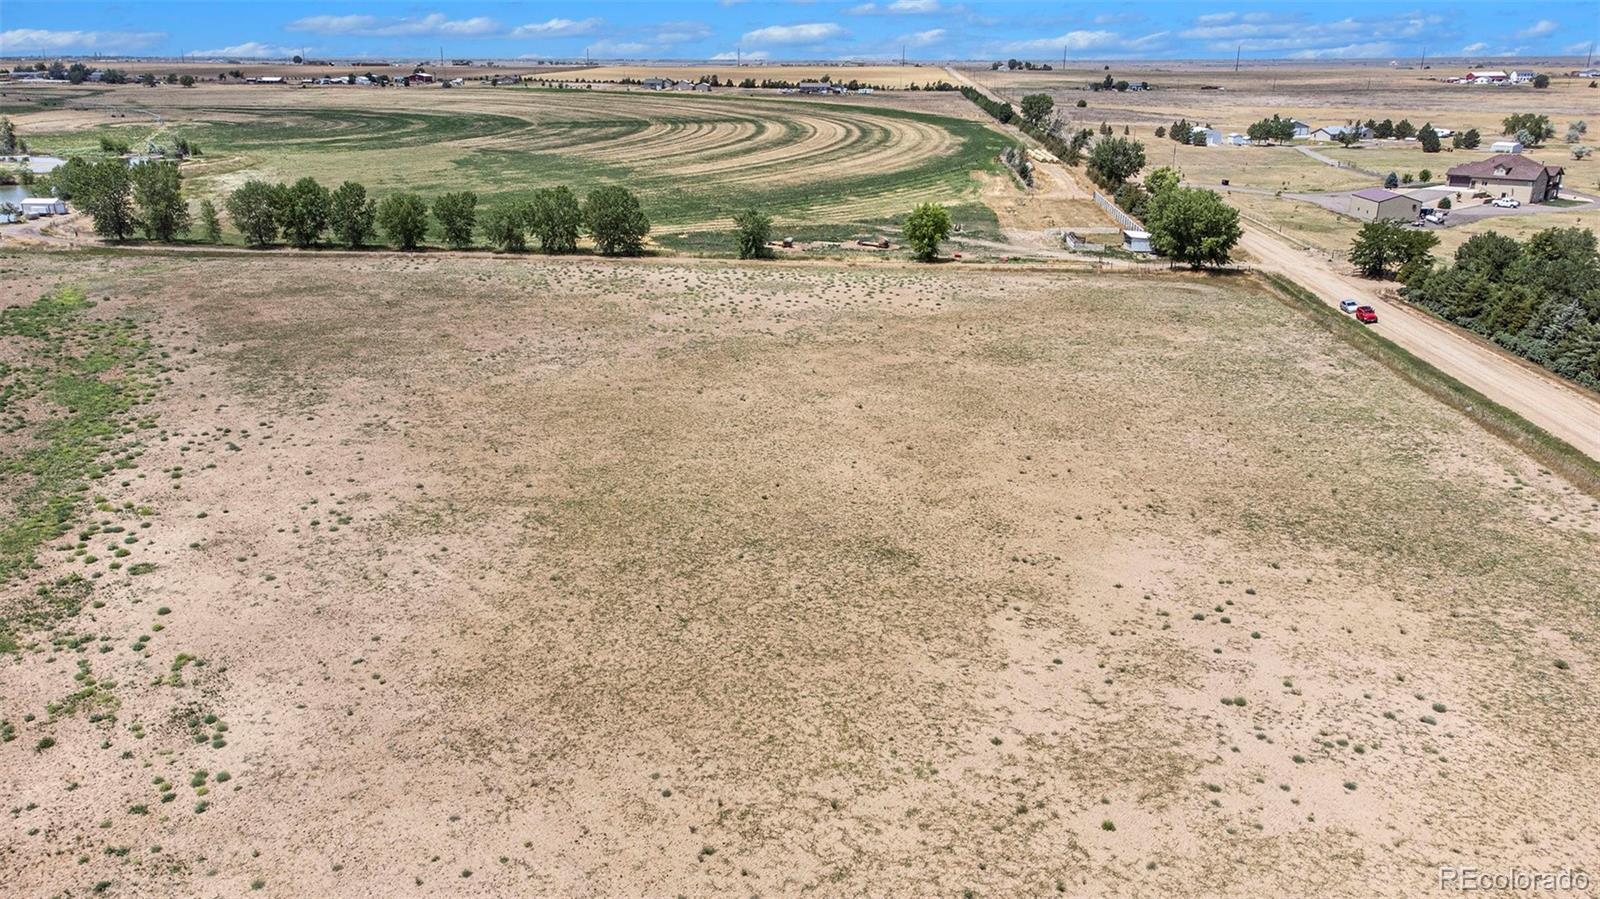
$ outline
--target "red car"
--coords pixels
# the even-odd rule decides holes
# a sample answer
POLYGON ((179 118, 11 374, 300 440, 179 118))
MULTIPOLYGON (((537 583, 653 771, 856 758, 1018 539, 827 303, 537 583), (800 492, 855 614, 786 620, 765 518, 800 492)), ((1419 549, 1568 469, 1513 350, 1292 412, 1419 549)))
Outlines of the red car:
POLYGON ((1378 319, 1376 312, 1371 306, 1364 305, 1358 307, 1355 311, 1354 316, 1356 320, 1364 324, 1372 324, 1377 323, 1378 319))

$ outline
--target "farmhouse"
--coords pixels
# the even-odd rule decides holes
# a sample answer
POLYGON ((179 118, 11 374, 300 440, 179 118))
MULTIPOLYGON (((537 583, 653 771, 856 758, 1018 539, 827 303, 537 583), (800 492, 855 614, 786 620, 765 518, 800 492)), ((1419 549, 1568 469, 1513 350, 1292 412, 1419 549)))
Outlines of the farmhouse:
POLYGON ((1312 130, 1308 123, 1298 120, 1291 120, 1294 129, 1293 134, 1294 138, 1301 139, 1307 138, 1311 135, 1312 130))
POLYGON ((1491 151, 1495 153, 1517 154, 1521 153, 1525 149, 1523 144, 1515 140, 1503 140, 1494 142, 1491 146, 1491 151))
POLYGON ((1373 222, 1385 220, 1412 220, 1418 216, 1421 203, 1410 197, 1381 188, 1370 188, 1352 194, 1349 203, 1349 215, 1364 221, 1373 222))
POLYGON ((26 198, 21 201, 20 206, 22 215, 29 219, 52 215, 64 214, 68 211, 65 201, 59 198, 51 197, 45 198, 26 198))
POLYGON ((670 89, 674 83, 672 79, 655 77, 646 79, 640 83, 645 89, 652 90, 663 90, 670 89))
POLYGON ((1498 70, 1469 72, 1464 82, 1476 84, 1497 84, 1506 83, 1508 79, 1507 73, 1498 70))
POLYGON ((797 89, 801 94, 826 94, 830 92, 830 84, 819 82, 802 82, 798 84, 797 89))
POLYGON ((1510 82, 1514 84, 1522 84, 1532 82, 1537 74, 1531 71, 1514 70, 1509 73, 1507 77, 1510 82))
POLYGON ((1309 132, 1308 137, 1314 141, 1325 141, 1329 142, 1338 140, 1340 136, 1354 130, 1359 138, 1366 139, 1372 136, 1371 131, 1364 126, 1333 125, 1321 127, 1309 132))
POLYGON ((1469 189, 1475 192, 1485 192, 1497 197, 1510 197, 1525 203, 1539 203, 1558 198, 1564 169, 1559 166, 1545 165, 1520 154, 1500 154, 1486 159, 1453 167, 1447 171, 1448 185, 1453 188, 1469 189))

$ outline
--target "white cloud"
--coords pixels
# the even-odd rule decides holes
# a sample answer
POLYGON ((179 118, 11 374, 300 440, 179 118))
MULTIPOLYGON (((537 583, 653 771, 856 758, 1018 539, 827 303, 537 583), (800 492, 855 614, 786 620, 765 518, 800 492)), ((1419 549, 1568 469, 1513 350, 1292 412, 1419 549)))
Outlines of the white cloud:
POLYGON ((713 30, 705 23, 690 21, 665 22, 655 26, 657 30, 654 39, 658 44, 674 44, 705 40, 713 35, 713 30))
POLYGON ((734 51, 730 51, 716 54, 712 56, 710 60, 717 61, 736 61, 741 59, 747 61, 760 61, 769 59, 769 54, 765 51, 760 51, 746 52, 741 54, 734 51))
POLYGON ((168 36, 162 32, 68 31, 38 29, 12 29, 0 33, 0 54, 19 55, 30 52, 74 50, 119 52, 145 49, 162 41, 168 36))
POLYGON ((1206 14, 1198 16, 1193 20, 1196 25, 1215 25, 1228 23, 1238 18, 1238 14, 1233 12, 1218 13, 1206 14))
POLYGON ((1480 41, 1464 46, 1461 51, 1463 54, 1471 54, 1478 53, 1486 49, 1489 45, 1485 42, 1480 41))
POLYGON ((1545 19, 1537 22, 1528 28, 1518 33, 1518 37, 1529 38, 1542 37, 1554 33, 1559 27, 1557 23, 1551 20, 1545 19))
POLYGON ((590 53, 594 56, 603 57, 634 57, 646 55, 651 48, 650 44, 635 41, 627 42, 619 42, 608 40, 602 40, 588 47, 590 53))
POLYGON ((914 47, 923 47, 942 42, 948 32, 942 28, 937 28, 900 36, 899 43, 914 47))
POLYGON ((895 0, 888 7, 889 11, 896 13, 917 14, 937 12, 941 8, 938 0, 895 0))
POLYGON ((1013 42, 1002 45, 1006 53, 1038 53, 1055 55, 1065 50, 1074 52, 1115 47, 1121 44, 1123 40, 1117 33, 1103 30, 1076 30, 1054 37, 1013 42))
POLYGON ((1593 45, 1588 41, 1580 41, 1563 47, 1564 52, 1576 54, 1583 52, 1589 49, 1593 45))
POLYGON ((877 12, 879 8, 876 3, 867 3, 852 7, 846 10, 847 13, 858 15, 867 15, 877 12))
POLYGON ((562 18, 553 18, 543 22, 526 24, 517 27, 510 32, 511 37, 520 39, 577 36, 592 33, 603 24, 603 20, 596 18, 577 20, 562 18))
POLYGON ((787 26, 770 26, 745 33, 742 38, 743 44, 762 45, 804 44, 813 43, 844 35, 846 31, 834 23, 807 23, 787 26))
POLYGON ((320 34, 383 37, 432 35, 455 36, 481 36, 495 33, 502 27, 493 19, 481 16, 465 19, 451 19, 443 13, 432 13, 421 17, 385 19, 367 15, 351 15, 341 16, 321 15, 302 18, 287 24, 286 29, 320 34))
POLYGON ((1290 59, 1339 59, 1352 58, 1357 59, 1387 56, 1393 53, 1395 48, 1393 44, 1385 41, 1355 43, 1339 47, 1314 48, 1302 50, 1289 54, 1290 59))
POLYGON ((190 56, 207 57, 230 57, 264 59, 269 58, 289 58, 302 52, 300 48, 291 48, 254 41, 249 41, 239 44, 220 48, 190 51, 190 56))

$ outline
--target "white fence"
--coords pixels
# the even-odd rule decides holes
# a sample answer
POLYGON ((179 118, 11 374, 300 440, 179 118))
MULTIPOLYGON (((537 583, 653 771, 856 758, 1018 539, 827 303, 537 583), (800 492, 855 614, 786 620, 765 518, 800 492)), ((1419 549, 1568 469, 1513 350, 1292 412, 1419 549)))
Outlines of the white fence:
POLYGON ((1110 200, 1096 191, 1093 195, 1094 201, 1104 209, 1111 218, 1124 228, 1130 230, 1142 231, 1146 229, 1143 225, 1118 207, 1110 200))

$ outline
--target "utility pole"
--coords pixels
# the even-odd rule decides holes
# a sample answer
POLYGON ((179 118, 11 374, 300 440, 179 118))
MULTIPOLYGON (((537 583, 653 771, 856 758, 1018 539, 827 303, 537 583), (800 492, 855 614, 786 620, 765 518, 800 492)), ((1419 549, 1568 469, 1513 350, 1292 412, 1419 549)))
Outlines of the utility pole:
POLYGON ((902 45, 902 52, 901 65, 902 67, 906 65, 906 50, 905 45, 902 45))
POLYGON ((1586 69, 1592 67, 1592 62, 1594 47, 1594 43, 1592 40, 1586 59, 1586 69))
POLYGON ((1242 54, 1242 42, 1236 47, 1236 59, 1234 72, 1238 72, 1240 67, 1240 61, 1242 54))
POLYGON ((1063 47, 1062 64, 1062 69, 1065 70, 1067 65, 1067 60, 1068 48, 1065 44, 1063 47))
POLYGON ((1426 48, 1424 48, 1422 52, 1420 66, 1421 68, 1426 69, 1426 48))

